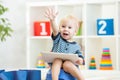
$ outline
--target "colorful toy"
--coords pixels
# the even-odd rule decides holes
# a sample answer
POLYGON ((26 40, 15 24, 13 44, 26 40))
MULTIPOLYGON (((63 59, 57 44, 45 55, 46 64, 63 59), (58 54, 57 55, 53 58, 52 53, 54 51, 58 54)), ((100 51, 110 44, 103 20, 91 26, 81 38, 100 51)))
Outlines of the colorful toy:
POLYGON ((95 57, 93 56, 92 55, 89 67, 89 69, 94 70, 96 69, 95 57))
POLYGON ((110 52, 109 48, 103 48, 103 52, 102 57, 100 64, 100 70, 113 70, 112 63, 111 59, 110 52))
POLYGON ((45 63, 43 59, 42 58, 42 54, 39 54, 38 57, 37 64, 37 68, 45 68, 45 63))
POLYGON ((35 22, 34 23, 34 36, 50 36, 50 32, 51 34, 50 29, 51 31, 50 26, 50 22, 48 21, 37 21, 35 22))

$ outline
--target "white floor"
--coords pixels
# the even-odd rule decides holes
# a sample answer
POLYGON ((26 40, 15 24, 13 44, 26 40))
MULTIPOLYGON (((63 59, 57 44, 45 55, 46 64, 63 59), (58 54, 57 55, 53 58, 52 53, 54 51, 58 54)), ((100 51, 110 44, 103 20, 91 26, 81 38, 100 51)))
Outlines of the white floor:
POLYGON ((100 77, 96 77, 86 78, 86 80, 120 80, 120 77, 118 76, 113 76, 115 77, 111 76, 113 77, 109 76, 106 77, 104 76, 100 77))
MULTIPOLYGON (((82 70, 83 75, 85 76, 85 80, 120 80, 120 71, 108 71, 94 70, 82 70)), ((42 71, 42 80, 45 80, 46 74, 48 70, 44 69, 42 71)))

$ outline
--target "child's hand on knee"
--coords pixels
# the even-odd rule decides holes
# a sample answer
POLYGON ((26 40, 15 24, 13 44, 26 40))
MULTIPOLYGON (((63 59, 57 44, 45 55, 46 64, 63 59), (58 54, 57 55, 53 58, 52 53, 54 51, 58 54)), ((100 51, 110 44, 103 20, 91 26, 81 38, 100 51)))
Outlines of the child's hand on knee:
POLYGON ((82 65, 83 64, 83 60, 84 59, 80 58, 76 61, 77 64, 82 65))

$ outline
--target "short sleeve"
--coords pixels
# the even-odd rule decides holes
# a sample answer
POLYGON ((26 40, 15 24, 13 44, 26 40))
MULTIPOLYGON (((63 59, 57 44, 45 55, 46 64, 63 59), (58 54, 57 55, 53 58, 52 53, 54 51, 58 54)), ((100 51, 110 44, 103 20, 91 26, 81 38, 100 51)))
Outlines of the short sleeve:
POLYGON ((52 33, 51 37, 55 44, 56 43, 59 41, 60 37, 60 33, 58 33, 55 37, 52 33))

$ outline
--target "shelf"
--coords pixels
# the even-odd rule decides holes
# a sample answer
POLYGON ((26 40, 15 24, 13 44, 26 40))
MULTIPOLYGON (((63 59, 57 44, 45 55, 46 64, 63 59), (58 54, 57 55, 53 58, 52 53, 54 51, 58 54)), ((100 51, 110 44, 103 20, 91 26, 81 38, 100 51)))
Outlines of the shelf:
POLYGON ((90 3, 95 4, 107 4, 108 2, 111 3, 115 3, 117 1, 115 0, 86 0, 86 3, 88 3, 92 4, 90 3))
MULTIPOLYGON (((34 37, 30 37, 30 39, 51 39, 51 36, 32 36, 34 37)), ((84 36, 75 36, 74 39, 80 38, 84 38, 84 36)))
POLYGON ((49 36, 35 36, 31 37, 31 39, 51 39, 51 37, 49 36))

